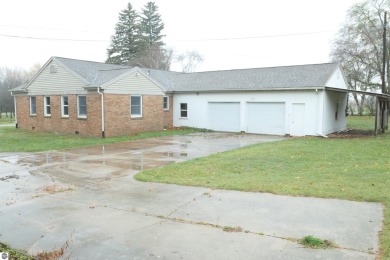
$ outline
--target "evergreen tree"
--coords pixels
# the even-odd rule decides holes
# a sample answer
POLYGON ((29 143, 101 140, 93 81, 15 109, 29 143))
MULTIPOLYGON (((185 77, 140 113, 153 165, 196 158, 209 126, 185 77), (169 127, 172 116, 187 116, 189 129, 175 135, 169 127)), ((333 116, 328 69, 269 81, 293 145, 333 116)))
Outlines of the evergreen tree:
POLYGON ((165 35, 160 34, 164 28, 164 23, 162 22, 160 14, 158 12, 158 6, 153 2, 148 2, 144 7, 142 10, 141 19, 141 23, 143 34, 143 36, 147 39, 145 39, 149 44, 149 46, 153 46, 156 45, 160 46, 165 45, 162 39, 165 35))
POLYGON ((138 15, 129 2, 127 9, 121 11, 119 15, 119 20, 115 28, 115 35, 112 36, 110 48, 107 51, 108 57, 106 63, 121 64, 126 64, 128 65, 154 69, 169 70, 172 59, 172 50, 167 49, 164 47, 165 43, 162 40, 165 35, 161 33, 164 28, 164 24, 158 11, 158 8, 154 2, 148 2, 142 10, 141 16, 138 15))
POLYGON ((115 28, 115 33, 112 37, 110 47, 107 51, 108 55, 106 62, 116 64, 124 64, 137 57, 138 52, 143 49, 143 45, 145 45, 145 40, 143 40, 141 26, 138 15, 129 2, 127 8, 121 11, 119 15, 119 20, 115 28))

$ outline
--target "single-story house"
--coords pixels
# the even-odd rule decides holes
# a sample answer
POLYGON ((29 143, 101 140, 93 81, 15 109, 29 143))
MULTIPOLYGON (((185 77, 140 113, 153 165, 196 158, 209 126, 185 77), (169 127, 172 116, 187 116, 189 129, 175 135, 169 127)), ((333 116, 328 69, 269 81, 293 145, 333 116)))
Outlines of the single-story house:
POLYGON ((26 85, 15 88, 11 92, 14 97, 18 128, 96 136, 113 136, 133 134, 145 131, 158 131, 172 126, 176 127, 185 126, 231 132, 243 132, 261 134, 300 136, 311 135, 324 135, 346 129, 346 111, 348 93, 344 91, 347 86, 341 67, 336 63, 218 71, 190 73, 183 73, 109 64, 56 57, 52 57, 26 85))

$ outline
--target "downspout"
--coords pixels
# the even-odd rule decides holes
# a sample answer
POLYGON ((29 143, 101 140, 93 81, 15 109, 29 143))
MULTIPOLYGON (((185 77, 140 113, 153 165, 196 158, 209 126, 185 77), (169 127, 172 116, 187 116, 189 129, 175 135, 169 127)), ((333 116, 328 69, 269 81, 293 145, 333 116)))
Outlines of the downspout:
MULTIPOLYGON (((14 114, 15 118, 16 128, 18 128, 17 113, 17 111, 16 98, 13 94, 14 102, 14 114)), ((11 93, 12 95, 12 92, 11 93)))
POLYGON ((105 138, 105 127, 104 110, 104 97, 103 93, 100 92, 100 87, 98 87, 97 91, 101 96, 101 113, 102 129, 102 138, 105 138))

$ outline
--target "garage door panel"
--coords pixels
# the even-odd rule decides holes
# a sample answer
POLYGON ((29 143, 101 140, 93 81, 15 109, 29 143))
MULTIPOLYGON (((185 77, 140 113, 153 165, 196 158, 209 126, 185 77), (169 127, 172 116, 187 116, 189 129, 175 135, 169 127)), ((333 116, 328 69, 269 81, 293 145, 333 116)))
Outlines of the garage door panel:
POLYGON ((281 102, 258 102, 256 103, 247 103, 247 132, 250 133, 268 134, 283 135, 285 134, 285 103, 281 102))
POLYGON ((240 132, 240 102, 209 102, 209 123, 210 129, 217 131, 236 132, 240 132))

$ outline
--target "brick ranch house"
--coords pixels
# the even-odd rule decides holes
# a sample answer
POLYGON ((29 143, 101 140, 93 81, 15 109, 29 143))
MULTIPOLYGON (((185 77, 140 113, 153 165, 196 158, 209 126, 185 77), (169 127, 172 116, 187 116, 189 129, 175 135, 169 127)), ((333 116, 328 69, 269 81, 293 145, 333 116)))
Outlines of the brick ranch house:
POLYGON ((219 71, 192 73, 183 73, 140 68, 56 57, 52 57, 27 84, 10 90, 15 99, 17 127, 37 131, 45 131, 77 134, 91 136, 116 136, 148 131, 159 131, 172 126, 178 127, 185 126, 211 129, 219 131, 301 136, 308 135, 324 135, 347 128, 345 112, 347 104, 346 82, 341 69, 337 63, 219 71))

